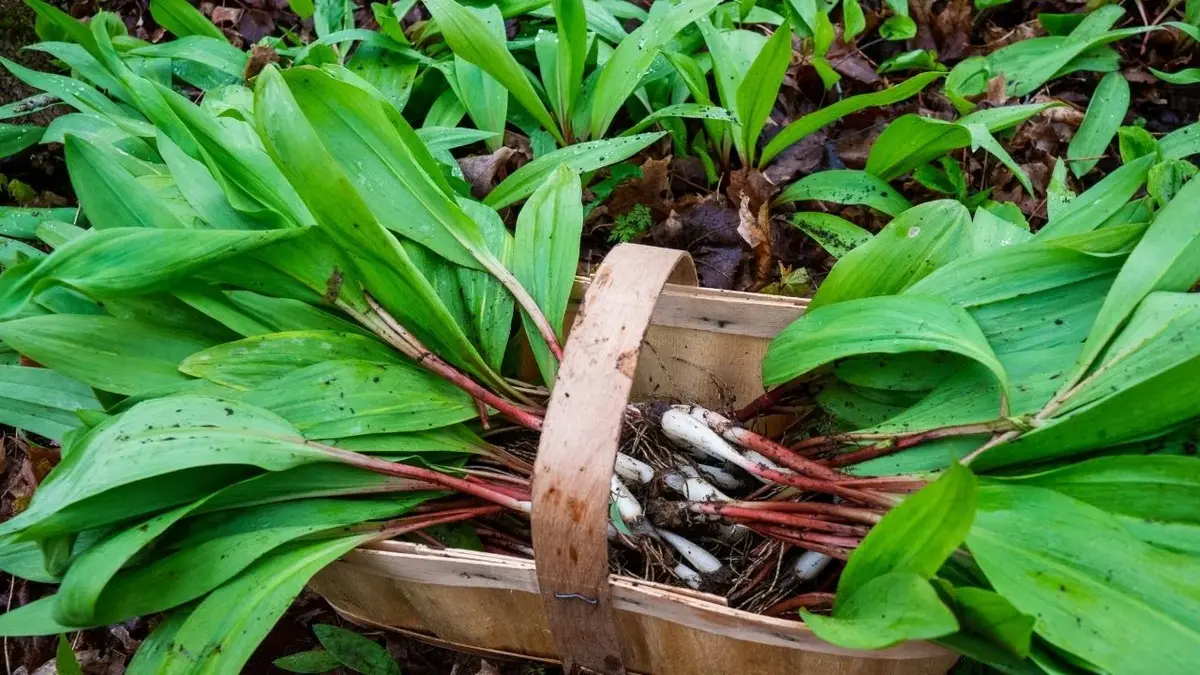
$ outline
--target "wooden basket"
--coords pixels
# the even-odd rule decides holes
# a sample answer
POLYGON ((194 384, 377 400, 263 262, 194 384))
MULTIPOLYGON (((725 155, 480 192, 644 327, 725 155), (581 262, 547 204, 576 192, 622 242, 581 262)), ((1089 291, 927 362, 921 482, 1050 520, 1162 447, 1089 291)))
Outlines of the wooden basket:
POLYGON ((323 571, 312 584, 342 615, 359 624, 398 631, 432 643, 474 653, 562 662, 568 673, 687 675, 735 673, 749 675, 845 674, 894 675, 945 673, 956 660, 952 654, 929 643, 912 643, 877 652, 857 652, 833 646, 815 637, 802 623, 730 609, 720 597, 609 574, 606 536, 610 482, 625 406, 631 397, 671 397, 717 407, 731 394, 744 403, 761 392, 760 363, 769 339, 804 311, 802 300, 696 288, 695 268, 685 252, 623 244, 612 251, 585 288, 548 409, 533 481, 532 530, 536 561, 465 550, 443 550, 391 541, 356 550, 323 571))

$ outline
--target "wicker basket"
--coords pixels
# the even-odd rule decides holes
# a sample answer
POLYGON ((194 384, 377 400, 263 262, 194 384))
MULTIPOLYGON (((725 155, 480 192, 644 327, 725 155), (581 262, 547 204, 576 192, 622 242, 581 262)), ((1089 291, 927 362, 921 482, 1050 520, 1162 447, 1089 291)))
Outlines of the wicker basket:
POLYGON ((910 643, 879 652, 854 652, 821 641, 799 621, 766 617, 728 608, 721 597, 608 574, 606 537, 609 485, 626 403, 632 398, 670 397, 713 406, 745 402, 760 393, 759 366, 769 339, 804 311, 802 300, 697 288, 692 260, 682 252, 623 244, 613 250, 591 280, 579 283, 581 301, 549 406, 533 483, 533 539, 536 561, 465 550, 438 550, 409 543, 385 542, 353 552, 321 573, 312 584, 342 615, 359 624, 398 631, 438 645, 488 655, 562 662, 569 673, 688 675, 736 673, 740 675, 896 675, 945 673, 955 662, 954 655, 929 643, 910 643))

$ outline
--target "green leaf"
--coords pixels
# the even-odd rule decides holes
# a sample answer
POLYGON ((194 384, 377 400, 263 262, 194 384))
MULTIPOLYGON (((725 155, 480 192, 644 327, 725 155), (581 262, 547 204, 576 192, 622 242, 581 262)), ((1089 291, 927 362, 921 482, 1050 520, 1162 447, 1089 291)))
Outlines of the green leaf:
POLYGON ((779 89, 791 61, 792 51, 792 34, 789 26, 785 24, 775 31, 751 65, 737 92, 736 103, 742 137, 741 147, 744 153, 744 165, 749 166, 754 163, 759 135, 775 104, 779 89))
POLYGON ((421 65, 404 54, 382 47, 364 43, 354 52, 354 56, 346 65, 347 69, 359 76, 364 81, 369 84, 398 112, 403 111, 407 104, 421 65))
POLYGON ((218 345, 191 355, 179 364, 179 371, 236 389, 252 389, 300 369, 327 361, 342 360, 360 360, 380 362, 399 362, 399 355, 375 338, 356 334, 323 330, 307 330, 264 334, 218 345))
POLYGON ((39 293, 54 285, 67 286, 96 299, 137 295, 168 288, 176 282, 221 261, 299 234, 301 230, 279 231, 194 230, 161 230, 137 228, 118 228, 92 232, 65 244, 28 271, 17 269, 0 275, 0 316, 13 316, 24 307, 39 293))
POLYGON ((955 462, 946 473, 890 510, 871 530, 851 556, 839 580, 835 609, 840 608, 844 600, 851 600, 874 579, 893 573, 912 574, 924 579, 930 579, 961 544, 969 531, 975 512, 977 486, 974 474, 955 462))
POLYGON ((0 235, 30 239, 36 238, 36 227, 41 222, 49 220, 64 221, 70 223, 74 221, 78 212, 77 208, 52 208, 0 206, 0 235))
POLYGON ((1191 457, 1157 455, 1153 456, 1120 455, 1096 458, 1048 471, 1004 479, 1006 483, 1051 489, 1114 515, 1130 533, 1146 542, 1194 555, 1200 551, 1200 462, 1191 457))
MULTIPOLYGON (((461 267, 456 271, 463 296, 463 300, 481 351, 485 359, 492 368, 500 371, 512 332, 512 321, 515 304, 513 298, 493 275, 484 272, 461 267)), ((497 212, 477 202, 465 200, 460 204, 479 226, 490 251, 506 268, 512 269, 516 243, 497 212)))
MULTIPOLYGON (((518 217, 516 231, 516 249, 531 253, 515 257, 514 273, 531 294, 562 341, 565 329, 564 321, 577 266, 583 221, 581 184, 578 175, 567 166, 562 164, 526 202, 518 217)), ((554 383, 558 365, 528 316, 523 315, 526 331, 545 382, 554 383)))
POLYGON ((300 652, 279 658, 273 661, 273 665, 285 671, 299 673, 325 673, 338 668, 343 664, 328 651, 321 649, 300 652))
POLYGON ((1067 166, 1061 159, 1057 158, 1046 190, 1047 196, 1047 221, 1053 221, 1067 211, 1070 203, 1075 199, 1076 195, 1067 185, 1067 166))
MULTIPOLYGON (((471 119, 478 129, 489 131, 496 135, 487 141, 489 150, 494 151, 501 147, 507 115, 509 92, 501 83, 482 68, 456 55, 454 59, 453 74, 459 95, 471 119)), ((492 41, 503 44, 505 40, 504 20, 498 8, 494 6, 476 9, 467 7, 482 23, 492 41)))
POLYGON ((797 212, 790 218, 793 224, 810 237, 817 241, 828 254, 835 258, 840 258, 871 239, 873 235, 868 231, 846 220, 834 215, 821 212, 797 212))
POLYGON ((1187 68, 1171 73, 1149 68, 1150 72, 1160 79, 1171 84, 1182 85, 1188 85, 1200 83, 1200 68, 1187 68))
POLYGON ((424 4, 436 21, 446 40, 456 56, 481 68, 497 81, 561 144, 566 144, 563 137, 524 70, 508 50, 504 40, 498 38, 482 19, 453 0, 427 0, 424 4))
POLYGON ((90 388, 82 382, 45 368, 37 368, 14 365, 0 365, 0 422, 13 427, 30 431, 54 440, 61 440, 67 432, 81 425, 74 411, 81 409, 98 409, 103 408, 90 388))
POLYGON ((43 315, 0 323, 0 340, 38 363, 105 391, 129 394, 178 383, 188 379, 175 368, 187 356, 212 344, 189 334, 166 329, 156 325, 104 316, 70 315, 43 315))
POLYGON ((18 79, 30 86, 57 97, 80 112, 90 112, 111 118, 119 124, 123 121, 134 122, 127 112, 98 91, 79 80, 60 75, 35 71, 24 67, 0 56, 0 63, 4 66, 18 79))
POLYGON ((69 135, 65 140, 65 151, 70 179, 88 221, 97 229, 140 227, 162 229, 182 229, 186 226, 175 212, 143 182, 136 179, 108 152, 79 137, 69 135))
POLYGON ((158 25, 180 38, 191 36, 205 36, 228 42, 223 33, 186 0, 151 0, 149 9, 151 16, 158 25))
POLYGON ((979 110, 965 115, 958 120, 959 124, 965 125, 980 124, 986 127, 989 132, 998 132, 1008 130, 1049 109, 1064 105, 1056 100, 1048 103, 1024 104, 1004 106, 979 110))
POLYGON ((1022 613, 1002 596, 992 591, 973 587, 947 588, 950 584, 942 582, 963 631, 976 634, 1001 647, 1013 655, 1022 659, 1028 656, 1031 650, 1032 636, 1036 618, 1022 613))
POLYGON ((1174 131, 1161 138, 1158 143, 1162 157, 1166 159, 1180 159, 1200 153, 1200 121, 1174 131))
POLYGON ((1144 184, 1154 161, 1153 157, 1145 157, 1126 164, 1111 173, 1068 204, 1037 233, 1036 240, 1043 241, 1093 230, 1123 207, 1144 184))
POLYGON ((1147 179, 1147 191, 1160 208, 1166 206, 1182 189, 1187 182, 1194 178, 1198 171, 1197 166, 1185 160, 1173 159, 1167 159, 1157 163, 1150 169, 1147 179))
POLYGON ((882 74, 908 70, 931 71, 943 71, 947 69, 937 61, 937 54, 935 50, 918 49, 898 54, 881 63, 877 69, 877 73, 882 74))
POLYGON ((892 216, 897 216, 911 208, 911 204, 899 193, 885 182, 866 172, 846 169, 815 172, 808 175, 784 189, 776 198, 774 204, 780 205, 798 201, 824 201, 842 204, 854 204, 865 205, 892 216))
MULTIPOLYGON (((1064 386, 1072 384, 1079 379, 1142 300, 1153 291, 1188 291, 1196 282, 1200 268, 1200 181, 1190 181, 1168 205, 1157 213, 1153 222, 1120 271, 1088 337, 1076 368, 1064 386)), ((1149 162, 1151 158, 1143 158, 1137 162, 1149 162)))
POLYGON ((941 77, 942 73, 931 72, 919 74, 901 83, 878 92, 847 97, 800 118, 788 125, 767 144, 759 161, 759 167, 763 168, 775 157, 788 147, 821 128, 848 115, 872 107, 882 107, 903 101, 919 93, 931 83, 941 77))
POLYGON ((238 672, 274 624, 315 573, 348 551, 369 539, 369 534, 301 544, 261 560, 232 581, 223 585, 199 603, 175 635, 158 672, 162 675, 179 675, 196 672, 238 672))
POLYGON ((626 160, 664 136, 666 132, 654 132, 605 140, 587 142, 565 147, 535 159, 511 174, 486 196, 483 203, 497 210, 526 198, 541 186, 560 165, 565 165, 578 173, 591 172, 626 160))
POLYGON ((886 181, 895 179, 914 169, 955 149, 972 146, 972 138, 968 129, 960 124, 922 117, 915 114, 905 114, 893 121, 880 135, 872 146, 867 159, 866 171, 886 181))
POLYGON ((734 123, 738 121, 737 117, 724 108, 708 105, 692 103, 679 103, 661 108, 646 116, 636 124, 620 134, 622 136, 629 136, 637 133, 664 119, 681 118, 716 120, 734 123))
POLYGON ((1072 172, 1079 178, 1089 172, 1099 161, 1121 125, 1129 106, 1130 96, 1129 84, 1120 72, 1106 74, 1096 87, 1083 120, 1068 147, 1067 154, 1072 172))
POLYGON ((1149 155, 1158 156, 1160 152, 1157 140, 1144 128, 1137 126, 1122 126, 1117 131, 1119 153, 1122 163, 1129 163, 1141 157, 1149 155))
POLYGON ((844 39, 848 41, 854 39, 865 30, 866 26, 865 16, 858 0, 844 0, 842 4, 843 11, 844 33, 844 39))
POLYGON ((313 630, 321 644, 342 664, 357 672, 366 675, 399 675, 401 671, 399 667, 386 650, 373 641, 357 633, 339 627, 326 624, 315 624, 313 630))
POLYGON ((188 606, 176 610, 165 615, 163 619, 139 647, 135 654, 126 671, 127 675, 158 675, 163 661, 166 657, 176 634, 187 619, 194 607, 188 606))
POLYGON ((48 39, 42 32, 44 26, 51 26, 58 32, 85 47, 93 46, 94 42, 91 36, 91 32, 86 25, 63 11, 41 0, 25 0, 25 4, 31 8, 37 15, 37 23, 39 38, 48 39))
POLYGON ((966 245, 970 218, 968 210, 956 201, 940 200, 919 205, 903 212, 868 242, 854 250, 839 260, 818 290, 809 307, 814 308, 856 298, 899 293, 943 265, 957 258, 966 245))
POLYGON ((819 367, 845 357, 866 354, 944 351, 959 354, 979 362, 991 370, 1006 391, 1008 386, 1008 378, 980 329, 965 310, 950 305, 939 299, 920 296, 882 296, 847 301, 813 310, 784 329, 770 344, 762 366, 764 384, 769 387, 787 383, 819 367))
POLYGON ((308 438, 328 438, 425 430, 449 425, 476 417, 478 412, 473 401, 466 393, 420 366, 407 362, 382 363, 365 361, 342 360, 323 362, 297 370, 260 386, 248 393, 243 400, 276 413, 290 422, 308 438))
POLYGON ((57 646, 55 662, 55 670, 58 675, 84 675, 72 648, 65 635, 60 633, 57 646))
MULTIPOLYGON (((507 386, 501 378, 488 368, 427 280, 391 234, 380 224, 338 163, 335 154, 323 145, 323 139, 305 117, 283 78, 272 66, 257 77, 255 97, 256 120, 265 145, 316 214, 321 229, 343 250, 356 252, 354 265, 363 286, 384 308, 425 345, 445 359, 492 385, 503 389, 507 386)), ((313 78, 310 82, 332 81, 326 78, 313 78)), ((303 68, 310 75, 319 72, 303 68)))
POLYGON ((1196 598, 1200 596, 1200 567, 1196 559, 1159 550, 1134 538, 1111 516, 1098 509, 1049 490, 1018 486, 987 486, 980 489, 978 513, 966 542, 989 582, 1022 613, 1037 617, 1036 632, 1050 643, 1086 658, 1106 672, 1183 672, 1200 657, 1200 616, 1196 611, 1196 598))
MULTIPOLYGON (((589 45, 588 36, 589 13, 582 0, 554 0, 552 4, 557 31, 557 67, 553 83, 547 83, 547 90, 553 92, 550 97, 561 121, 566 125, 582 87, 589 45)), ((618 24, 617 28, 623 33, 623 29, 618 24)))
POLYGON ((590 123, 590 137, 595 138, 603 137, 626 99, 635 91, 649 71, 655 59, 670 40, 688 25, 706 15, 719 4, 719 0, 683 0, 662 11, 654 13, 637 29, 621 42, 602 68, 595 86, 590 123))
POLYGON ((298 108, 349 181, 381 225, 423 245, 456 264, 482 268, 479 260, 488 257, 478 225, 462 211, 446 188, 435 177, 441 174, 413 130, 401 120, 387 114, 381 103, 333 71, 299 68, 289 70, 283 77, 298 108))
POLYGON ((170 59, 172 71, 176 77, 202 90, 215 89, 225 85, 242 84, 249 55, 229 43, 223 36, 219 38, 203 35, 192 35, 171 41, 130 50, 127 54, 133 56, 170 59))
POLYGON ((894 573, 874 578, 841 603, 832 618, 800 610, 801 617, 818 637, 841 647, 862 650, 882 649, 905 641, 931 639, 955 633, 959 627, 954 615, 941 601, 930 583, 916 574, 894 573))
POLYGON ((0 123, 0 159, 15 155, 37 143, 41 138, 45 130, 41 127, 30 125, 13 125, 0 123))

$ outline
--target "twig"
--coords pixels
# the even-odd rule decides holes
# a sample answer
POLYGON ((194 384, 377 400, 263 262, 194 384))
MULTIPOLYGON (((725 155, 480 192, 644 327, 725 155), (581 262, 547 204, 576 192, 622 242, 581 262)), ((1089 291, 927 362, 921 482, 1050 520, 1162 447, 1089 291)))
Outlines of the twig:
POLYGON ((823 609, 832 607, 835 595, 831 593, 814 592, 797 595, 779 602, 763 611, 763 614, 770 616, 777 616, 803 608, 808 610, 817 609, 823 609))

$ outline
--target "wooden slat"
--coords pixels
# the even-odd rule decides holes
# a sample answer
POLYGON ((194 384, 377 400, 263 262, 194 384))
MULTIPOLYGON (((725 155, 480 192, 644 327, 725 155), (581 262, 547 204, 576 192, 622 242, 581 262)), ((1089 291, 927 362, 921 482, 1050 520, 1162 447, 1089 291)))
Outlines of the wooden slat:
POLYGON ((539 586, 548 624, 567 673, 588 672, 621 675, 625 672, 610 599, 607 535, 611 476, 641 347, 662 286, 672 277, 688 279, 694 284, 697 277, 690 258, 680 251, 627 244, 615 247, 598 270, 578 311, 551 395, 538 449, 532 485, 531 531, 539 586))

